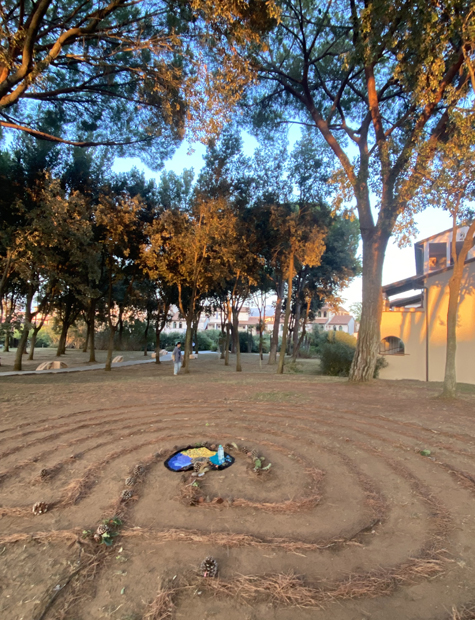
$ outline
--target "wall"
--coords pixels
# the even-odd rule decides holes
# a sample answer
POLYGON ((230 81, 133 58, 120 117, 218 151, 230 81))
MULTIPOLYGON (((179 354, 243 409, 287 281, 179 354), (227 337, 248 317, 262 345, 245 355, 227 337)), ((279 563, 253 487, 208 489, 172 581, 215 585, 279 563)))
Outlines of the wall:
MULTIPOLYGON (((389 366, 381 371, 380 377, 386 379, 411 379, 426 380, 426 320, 425 311, 418 309, 383 311, 381 326, 381 338, 396 336, 404 342, 406 355, 386 355, 389 366)), ((443 381, 445 370, 447 316, 449 294, 448 283, 452 273, 451 269, 435 275, 427 275, 428 296, 429 350, 429 381, 443 381)), ((458 310, 456 372, 458 382, 475 384, 475 365, 474 361, 475 345, 475 262, 465 265, 464 276, 458 310)))
POLYGON ((392 336, 398 337, 403 341, 405 349, 404 355, 385 355, 388 366, 380 371, 380 379, 407 379, 426 380, 426 374, 425 337, 426 333, 425 324, 425 310, 413 309, 402 310, 383 311, 381 326, 381 339, 392 336))

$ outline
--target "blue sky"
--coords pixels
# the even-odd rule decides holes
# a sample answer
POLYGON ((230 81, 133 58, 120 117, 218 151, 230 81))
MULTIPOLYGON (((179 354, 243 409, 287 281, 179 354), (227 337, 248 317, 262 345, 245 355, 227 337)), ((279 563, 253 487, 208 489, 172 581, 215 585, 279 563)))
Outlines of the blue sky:
MULTIPOLYGON (((413 245, 399 250, 396 242, 390 242, 386 254, 383 273, 383 285, 415 275, 415 266, 413 245)), ((417 216, 416 222, 419 233, 414 241, 428 237, 451 227, 451 219, 448 213, 440 209, 429 207, 417 216)), ((193 144, 193 153, 189 153, 190 145, 184 141, 172 158, 165 163, 165 170, 179 173, 186 168, 194 168, 196 174, 202 166, 205 146, 201 144, 193 144)), ((147 178, 158 178, 161 173, 150 170, 137 158, 120 158, 115 161, 113 168, 114 172, 122 172, 130 170, 133 166, 143 171, 147 178)), ((356 278, 348 288, 342 292, 342 297, 347 308, 353 303, 361 301, 362 295, 361 278, 356 278)), ((254 137, 246 133, 243 137, 243 149, 246 155, 251 155, 258 144, 254 137)), ((299 132, 289 132, 289 145, 290 149, 299 136, 299 132)))

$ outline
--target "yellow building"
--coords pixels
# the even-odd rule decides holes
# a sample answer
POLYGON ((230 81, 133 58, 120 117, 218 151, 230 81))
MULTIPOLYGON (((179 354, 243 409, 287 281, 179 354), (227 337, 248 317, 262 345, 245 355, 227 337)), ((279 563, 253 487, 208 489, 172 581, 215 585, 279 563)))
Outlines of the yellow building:
MULTIPOLYGON (((415 243, 416 276, 383 287, 384 307, 381 324, 381 342, 380 353, 385 356, 389 365, 379 373, 382 379, 413 379, 427 381, 443 381, 445 369, 447 314, 449 294, 448 283, 453 269, 451 257, 452 229, 415 243)), ((465 264, 457 322, 457 345, 456 368, 458 382, 475 384, 475 246, 471 247, 465 264)), ((461 249, 468 227, 460 227, 457 232, 456 242, 457 252, 461 249)))

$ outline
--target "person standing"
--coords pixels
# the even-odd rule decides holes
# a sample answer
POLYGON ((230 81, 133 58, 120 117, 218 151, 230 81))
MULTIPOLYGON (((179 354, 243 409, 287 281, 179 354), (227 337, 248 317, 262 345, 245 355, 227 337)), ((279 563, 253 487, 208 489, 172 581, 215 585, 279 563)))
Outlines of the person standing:
POLYGON ((172 358, 174 363, 174 375, 178 375, 179 372, 181 367, 181 358, 182 354, 181 347, 181 342, 177 342, 172 354, 172 358))

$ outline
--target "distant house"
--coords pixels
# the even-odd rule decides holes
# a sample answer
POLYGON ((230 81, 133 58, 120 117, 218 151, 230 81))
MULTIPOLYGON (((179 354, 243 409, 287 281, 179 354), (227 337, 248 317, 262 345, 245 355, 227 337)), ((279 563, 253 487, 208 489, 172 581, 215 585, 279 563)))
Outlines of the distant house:
MULTIPOLYGON (((326 304, 317 314, 316 318, 308 323, 308 329, 313 325, 317 325, 326 330, 343 331, 350 334, 354 334, 356 330, 356 323, 353 317, 343 308, 333 309, 326 304)), ((260 321, 258 308, 250 306, 244 306, 239 314, 239 331, 246 331, 255 335, 259 333, 259 325, 260 321)), ((221 330, 222 318, 220 310, 208 315, 202 314, 198 326, 198 331, 203 331, 209 329, 214 329, 221 330)), ((180 315, 175 307, 170 322, 167 326, 164 331, 167 332, 177 331, 183 333, 186 331, 186 321, 180 315)), ((275 315, 275 308, 272 306, 268 306, 261 312, 262 320, 264 323, 266 332, 270 332, 274 329, 275 315)), ((283 311, 280 318, 279 333, 283 333, 284 315, 283 311)))
MULTIPOLYGON (((443 381, 445 369, 447 314, 449 294, 448 283, 452 273, 452 229, 419 241, 414 247, 415 255, 416 275, 383 287, 384 309, 382 316, 380 354, 385 355, 389 365, 379 373, 381 378, 396 379, 415 379, 429 381, 443 381)), ((475 248, 473 244, 465 263, 461 297, 458 309, 457 342, 457 354, 456 361, 458 382, 475 383, 475 367, 473 360, 475 341, 475 248)), ((459 227, 455 241, 456 251, 460 252, 468 227, 459 227)))

